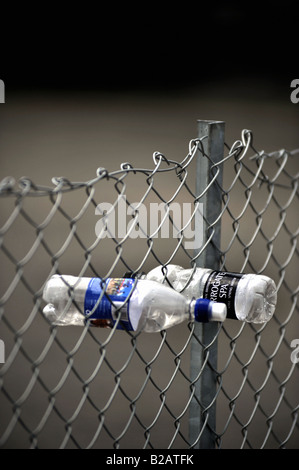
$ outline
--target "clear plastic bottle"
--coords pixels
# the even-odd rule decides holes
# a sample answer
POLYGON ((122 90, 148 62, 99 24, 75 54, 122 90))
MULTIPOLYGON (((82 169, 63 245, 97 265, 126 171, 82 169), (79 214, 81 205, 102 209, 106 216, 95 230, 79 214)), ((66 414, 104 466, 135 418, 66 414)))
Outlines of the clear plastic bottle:
POLYGON ((269 321, 272 317, 275 310, 277 299, 277 290, 274 281, 270 278, 263 275, 249 274, 243 274, 219 271, 203 268, 196 268, 193 274, 193 269, 185 269, 176 265, 168 265, 164 269, 160 266, 151 271, 146 275, 146 279, 162 283, 168 286, 168 281, 175 290, 182 293, 188 299, 195 297, 200 297, 207 298, 214 301, 223 302, 227 305, 227 318, 237 319, 243 321, 255 323, 264 323, 269 321), (165 273, 168 280, 166 280, 165 273))
POLYGON ((194 320, 202 322, 215 321, 224 321, 226 317, 226 305, 204 299, 187 298, 174 290, 159 283, 149 280, 136 280, 128 278, 110 278, 104 281, 99 278, 93 278, 53 275, 46 284, 43 293, 43 298, 47 303, 43 311, 46 317, 55 325, 76 325, 83 326, 88 318, 93 326, 112 327, 118 321, 117 328, 136 331, 157 332, 178 324, 186 320, 190 321, 194 320))

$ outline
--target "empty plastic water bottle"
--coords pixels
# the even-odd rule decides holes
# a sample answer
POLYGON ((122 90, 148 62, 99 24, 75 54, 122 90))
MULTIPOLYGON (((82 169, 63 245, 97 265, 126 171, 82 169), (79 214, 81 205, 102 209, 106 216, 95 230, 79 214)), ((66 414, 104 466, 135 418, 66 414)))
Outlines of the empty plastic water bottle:
POLYGON ((46 317, 55 325, 76 325, 83 326, 88 318, 93 326, 108 327, 113 327, 117 321, 117 328, 134 331, 157 332, 178 324, 185 320, 202 322, 217 321, 223 322, 226 317, 226 305, 204 299, 188 299, 176 291, 157 282, 149 280, 136 280, 129 278, 109 278, 105 281, 99 278, 93 278, 53 275, 46 284, 43 293, 43 297, 47 304, 43 310, 46 317))
POLYGON ((180 292, 188 299, 195 297, 201 297, 220 302, 224 302, 227 306, 227 318, 237 319, 243 321, 255 323, 264 323, 269 321, 272 317, 275 310, 277 299, 277 290, 274 281, 270 278, 264 275, 232 273, 202 268, 196 268, 193 274, 193 269, 185 269, 176 265, 168 265, 164 269, 160 266, 152 270, 146 275, 146 279, 153 280, 168 285, 166 277, 171 285, 176 291, 180 292))

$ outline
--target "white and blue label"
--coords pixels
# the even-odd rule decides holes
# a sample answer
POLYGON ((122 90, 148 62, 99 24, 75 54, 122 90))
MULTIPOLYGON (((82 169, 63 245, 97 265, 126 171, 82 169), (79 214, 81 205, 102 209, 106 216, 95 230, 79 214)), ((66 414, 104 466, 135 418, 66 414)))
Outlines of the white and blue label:
POLYGON ((133 329, 130 319, 129 312, 130 295, 135 283, 134 279, 126 278, 109 278, 105 281, 99 278, 92 278, 89 283, 85 296, 84 305, 84 312, 87 317, 91 319, 104 319, 112 321, 113 325, 119 319, 117 328, 132 331, 133 329))

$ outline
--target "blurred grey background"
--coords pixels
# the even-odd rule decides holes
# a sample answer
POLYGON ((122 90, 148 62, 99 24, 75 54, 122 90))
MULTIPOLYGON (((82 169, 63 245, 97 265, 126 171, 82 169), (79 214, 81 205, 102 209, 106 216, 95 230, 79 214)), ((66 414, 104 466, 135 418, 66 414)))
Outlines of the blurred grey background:
MULTIPOLYGON (((72 181, 86 181, 95 177, 97 168, 118 169, 123 161, 136 167, 153 168, 152 155, 158 150, 170 159, 180 161, 187 155, 189 140, 197 136, 197 119, 213 119, 226 121, 226 142, 230 145, 240 137, 243 129, 253 130, 255 149, 270 152, 284 148, 291 150, 299 147, 299 106, 290 102, 291 82, 296 77, 293 54, 281 52, 281 44, 271 28, 271 38, 264 32, 262 17, 245 26, 243 12, 227 7, 220 7, 208 16, 211 29, 207 37, 201 21, 194 21, 168 35, 146 21, 133 28, 123 28, 113 44, 112 37, 98 31, 96 47, 78 52, 79 39, 72 38, 71 53, 67 47, 58 56, 49 54, 51 47, 41 56, 23 57, 20 49, 17 62, 20 73, 6 65, 4 57, 1 79, 5 82, 5 104, 0 104, 0 147, 1 179, 9 175, 17 179, 26 176, 39 185, 52 186, 52 176, 63 176, 72 181), (251 43, 254 30, 260 32, 259 45, 251 43), (218 30, 215 43, 208 39, 218 30), (236 30, 243 32, 237 37, 236 30)), ((65 386, 58 386, 68 363, 68 352, 74 348, 83 331, 72 328, 56 332, 59 343, 50 344, 45 358, 35 368, 28 358, 38 359, 49 339, 49 327, 37 316, 22 336, 25 354, 19 352, 12 367, 4 376, 4 392, 0 397, 0 437, 11 425, 11 432, 4 446, 13 448, 28 447, 35 440, 30 431, 40 424, 42 428, 37 445, 50 448, 60 446, 70 430, 59 413, 72 422, 72 438, 65 442, 66 447, 86 446, 96 434, 102 416, 88 400, 82 403, 78 419, 71 418, 82 398, 82 384, 72 372, 65 377, 65 386), (50 390, 56 386, 55 402, 58 412, 53 411, 49 395, 34 377, 35 371, 50 390), (51 407, 51 412, 43 428, 40 421, 51 407), (22 423, 13 424, 19 412, 22 423)), ((106 403, 116 384, 117 371, 121 370, 132 349, 131 339, 119 332, 105 350, 101 345, 107 338, 107 332, 99 331, 86 335, 74 359, 75 368, 84 380, 91 375, 104 351, 111 367, 104 362, 99 376, 91 384, 90 397, 99 410, 106 403)), ((125 428, 132 410, 123 394, 117 391, 112 404, 104 415, 108 431, 103 428, 95 440, 95 447, 111 448, 114 438, 125 428)), ((32 298, 21 285, 4 308, 15 330, 22 326, 32 309, 32 298)), ((131 398, 137 394, 148 372, 139 355, 135 354, 121 377, 123 388, 131 398)), ((25 255, 35 238, 34 231, 22 222, 13 226, 8 243, 17 259, 25 255)), ((161 403, 161 396, 150 382, 137 404, 137 413, 143 423, 150 424, 161 403)), ((152 365, 152 376, 161 389, 167 384, 175 363, 173 352, 166 345, 152 365)), ((25 273, 36 290, 40 289, 51 268, 51 259, 41 252, 36 252, 25 273)), ((166 403, 177 417, 180 413, 189 393, 188 384, 179 373, 166 403)), ((173 419, 164 409, 159 424, 151 430, 151 444, 158 449, 169 446, 168 429, 173 429, 173 419)), ((120 447, 136 448, 144 446, 145 439, 139 423, 133 418, 129 431, 120 441, 120 447)), ((69 249, 66 257, 61 259, 60 269, 75 274, 82 267, 83 255, 76 246, 69 249)), ((161 342, 161 336, 144 336, 137 346, 144 360, 151 361, 161 342)), ((223 439, 224 447, 239 447, 243 437, 239 424, 232 419, 229 430, 223 439)), ((57 218, 48 239, 54 251, 59 248, 68 230, 57 218)), ((169 344, 179 353, 188 338, 188 328, 167 333, 169 344)), ((14 265, 2 255, 1 296, 14 276, 14 265)), ((0 337, 5 340, 7 357, 18 343, 16 334, 3 325, 0 337)), ((267 428, 264 416, 259 416, 250 441, 259 447, 266 432, 260 431, 262 424, 267 428)), ((96 262, 98 271, 108 269, 113 260, 108 248, 96 262)), ((256 379, 260 384, 265 376, 266 360, 262 355, 253 370, 256 379)), ((245 334, 243 354, 250 353, 256 341, 255 331, 245 334)), ((127 249, 126 256, 130 263, 135 263, 143 248, 136 245, 127 249)), ((1 201, 1 226, 13 209, 11 202, 1 201)), ((235 375, 228 374, 228 387, 233 390, 243 373, 240 366, 235 375)), ((220 426, 225 425, 229 412, 227 402, 218 410, 220 426)), ((278 418, 284 437, 290 428, 289 417, 284 413, 278 418)), ((66 199, 67 209, 75 214, 80 206, 80 196, 75 199, 66 199)), ((265 341, 271 351, 278 340, 278 326, 265 341)), ((41 200, 40 213, 34 209, 37 220, 41 220, 50 206, 41 200)), ((189 373, 188 350, 181 358, 181 368, 189 373)), ((291 383, 290 398, 294 403, 298 394, 298 384, 291 383)), ((240 401, 240 415, 247 419, 246 397, 240 401)), ((289 367, 289 353, 286 348, 280 365, 289 367)), ((229 342, 224 334, 222 349, 229 355, 229 342)), ((188 434, 187 414, 181 424, 183 433, 188 434)), ((236 271, 242 263, 232 255, 231 261, 236 271)), ((299 335, 297 322, 287 341, 299 335)), ((128 188, 139 195, 143 185, 128 188)), ((298 160, 291 163, 294 174, 298 171, 298 160)), ((183 447, 187 444, 179 438, 174 447, 183 447)), ((87 238, 90 230, 87 225, 82 232, 87 238)), ((278 443, 272 438, 269 445, 275 447, 278 443)), ((269 384, 268 396, 275 395, 269 384)), ((298 441, 291 441, 292 447, 298 447, 298 441)), ((155 267, 152 259, 147 268, 155 267)), ((297 264, 291 269, 298 274, 297 264)), ((233 175, 225 175, 228 182, 233 175)), ((120 266, 115 274, 122 274, 120 266)))
POLYGON ((74 92, 50 90, 10 91, 10 83, 6 82, 6 102, 1 108, 1 176, 13 175, 16 179, 26 175, 39 184, 51 185, 51 176, 64 176, 73 181, 83 181, 93 178, 98 167, 104 167, 111 171, 118 168, 122 162, 130 162, 134 167, 151 165, 153 151, 160 151, 167 157, 180 161, 187 153, 189 140, 197 136, 197 119, 211 119, 226 121, 226 141, 230 144, 239 138, 243 129, 251 129, 254 133, 254 146, 267 152, 283 148, 293 149, 298 147, 298 106, 290 101, 290 80, 286 79, 282 82, 263 78, 259 80, 242 77, 202 82, 197 85, 179 87, 169 90, 151 90, 147 92, 128 90, 91 91, 87 89, 74 92))

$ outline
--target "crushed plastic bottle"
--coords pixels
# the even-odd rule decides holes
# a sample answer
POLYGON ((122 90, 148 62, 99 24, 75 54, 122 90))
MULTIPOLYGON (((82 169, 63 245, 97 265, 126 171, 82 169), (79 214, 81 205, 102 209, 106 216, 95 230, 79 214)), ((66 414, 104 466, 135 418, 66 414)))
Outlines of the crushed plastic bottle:
POLYGON ((162 283, 168 286, 168 281, 175 290, 182 293, 188 299, 195 297, 203 297, 218 302, 224 302, 227 306, 227 318, 237 319, 241 321, 256 323, 264 323, 269 321, 272 317, 275 310, 277 299, 277 289, 273 280, 267 276, 252 274, 243 274, 219 271, 203 268, 189 269, 185 269, 176 265, 167 265, 164 269, 160 266, 152 270, 146 275, 146 279, 162 283))
POLYGON ((187 298, 172 289, 152 280, 137 280, 129 278, 109 278, 105 281, 100 278, 94 278, 53 275, 46 284, 43 293, 43 298, 47 303, 43 310, 46 317, 55 325, 76 325, 83 326, 88 318, 93 326, 108 327, 113 327, 117 321, 117 328, 135 331, 158 332, 178 324, 186 320, 203 322, 216 321, 223 322, 226 317, 227 309, 225 304, 203 299, 187 298))

